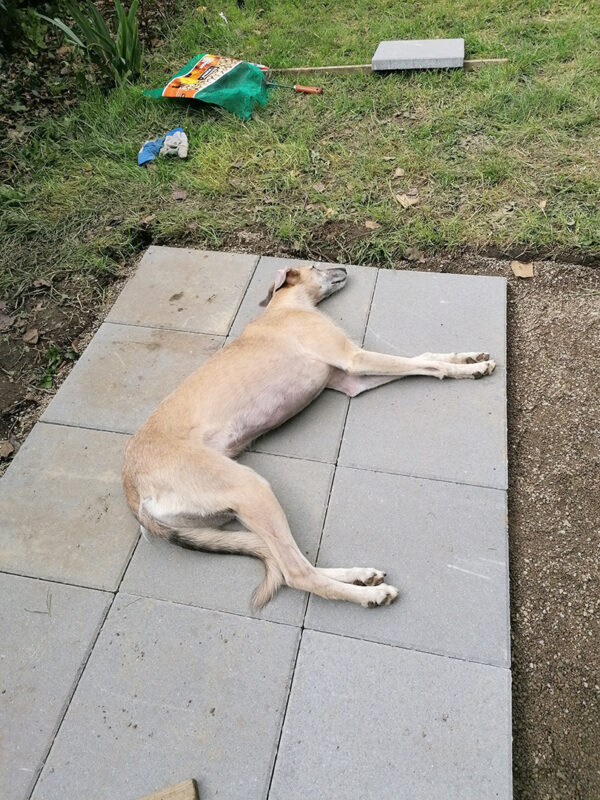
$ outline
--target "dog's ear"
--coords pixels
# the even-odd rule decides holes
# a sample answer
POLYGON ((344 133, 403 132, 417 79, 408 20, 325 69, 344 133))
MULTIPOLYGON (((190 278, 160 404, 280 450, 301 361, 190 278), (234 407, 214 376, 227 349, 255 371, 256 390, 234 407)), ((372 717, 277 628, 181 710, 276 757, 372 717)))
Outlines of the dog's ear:
POLYGON ((284 268, 277 271, 274 283, 270 287, 266 297, 258 304, 261 306, 267 306, 276 291, 285 285, 293 285, 297 284, 300 278, 300 274, 298 270, 293 268, 284 268))

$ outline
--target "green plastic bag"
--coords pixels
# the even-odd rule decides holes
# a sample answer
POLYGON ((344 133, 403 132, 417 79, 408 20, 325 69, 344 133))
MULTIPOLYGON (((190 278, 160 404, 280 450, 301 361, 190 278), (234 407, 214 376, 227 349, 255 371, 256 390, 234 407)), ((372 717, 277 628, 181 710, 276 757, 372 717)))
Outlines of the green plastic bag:
POLYGON ((164 88, 144 91, 145 95, 156 98, 164 97, 193 99, 223 107, 246 120, 250 118, 253 108, 257 103, 264 106, 267 100, 267 86, 266 77, 267 67, 218 55, 200 54, 191 59, 180 71, 170 79, 164 88))

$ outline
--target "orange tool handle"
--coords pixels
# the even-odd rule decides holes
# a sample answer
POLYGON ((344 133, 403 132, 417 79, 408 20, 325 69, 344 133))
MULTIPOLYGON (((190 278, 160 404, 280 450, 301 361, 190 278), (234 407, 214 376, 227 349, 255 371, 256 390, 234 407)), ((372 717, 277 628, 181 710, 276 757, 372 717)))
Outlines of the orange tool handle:
POLYGON ((300 85, 296 84, 293 89, 297 92, 309 94, 316 94, 320 95, 323 94, 323 90, 321 87, 300 85))

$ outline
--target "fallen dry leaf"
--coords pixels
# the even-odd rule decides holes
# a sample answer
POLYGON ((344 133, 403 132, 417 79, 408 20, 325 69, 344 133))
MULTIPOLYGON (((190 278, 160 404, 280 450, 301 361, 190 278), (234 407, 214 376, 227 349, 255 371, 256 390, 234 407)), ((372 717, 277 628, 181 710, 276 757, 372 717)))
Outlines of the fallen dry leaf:
POLYGON ((534 275, 532 262, 521 262, 517 260, 513 260, 511 263, 511 267, 513 272, 515 276, 525 278, 530 278, 534 275))
POLYGON ((313 187, 315 191, 319 193, 323 193, 324 192, 326 188, 324 184, 321 182, 317 182, 313 187))
POLYGON ((394 172, 394 177, 398 178, 400 177, 404 177, 405 175, 405 171, 402 167, 397 167, 394 172))
POLYGON ((402 208, 406 209, 419 203, 418 197, 413 196, 409 196, 404 193, 402 194, 397 194, 395 197, 396 201, 402 206, 402 208))
POLYGON ((547 204, 547 200, 545 199, 541 200, 538 203, 539 208, 544 212, 547 204))
POLYGON ((0 332, 5 332, 9 330, 15 321, 16 317, 3 314, 0 314, 0 332))
POLYGON ((364 222, 364 227, 370 230, 375 230, 379 228, 380 228, 380 224, 373 220, 368 220, 364 222))
POLYGON ((412 261, 416 261, 420 263, 425 263, 425 257, 423 253, 415 247, 409 247, 405 249, 404 256, 407 260, 412 261))
POLYGON ((393 156, 384 156, 383 159, 385 161, 391 161, 395 160, 395 157, 393 156))
POLYGON ((228 180, 229 184, 235 188, 236 188, 242 185, 243 183, 242 179, 235 177, 233 177, 228 180))
POLYGON ((306 205, 306 209, 309 210, 313 210, 318 209, 324 212, 326 211, 326 207, 324 203, 320 202, 318 203, 310 203, 306 205))
POLYGON ((36 288, 44 287, 48 287, 48 288, 52 286, 51 282, 46 279, 42 278, 36 278, 33 282, 33 286, 36 288))
POLYGON ((7 440, 2 440, 0 443, 0 459, 6 459, 14 452, 14 448, 12 444, 7 440))
POLYGON ((151 222, 156 218, 156 215, 157 214, 153 213, 141 219, 139 224, 142 225, 147 225, 151 222))
POLYGON ((416 188, 412 187, 406 191, 407 196, 412 197, 418 197, 418 191, 416 188))
POLYGON ((187 197, 187 191, 178 189, 173 191, 172 196, 173 200, 178 201, 182 201, 186 199, 187 197))
POLYGON ((39 335, 38 329, 32 328, 27 330, 25 334, 23 335, 22 340, 26 343, 31 345, 35 345, 38 341, 39 335))

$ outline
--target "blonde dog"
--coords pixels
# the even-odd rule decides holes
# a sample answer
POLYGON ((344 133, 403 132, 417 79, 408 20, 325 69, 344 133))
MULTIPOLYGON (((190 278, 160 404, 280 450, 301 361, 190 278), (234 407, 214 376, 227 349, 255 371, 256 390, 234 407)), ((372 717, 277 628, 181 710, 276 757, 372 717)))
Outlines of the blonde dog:
POLYGON ((375 568, 319 568, 310 563, 299 550, 282 509, 266 480, 251 469, 233 460, 251 441, 296 415, 328 387, 353 397, 364 391, 405 376, 421 375, 439 378, 479 378, 491 373, 496 366, 487 353, 425 354, 410 358, 365 351, 350 341, 338 327, 315 308, 320 301, 344 287, 348 276, 344 268, 322 270, 310 266, 279 270, 266 298, 264 314, 246 326, 244 332, 201 366, 161 403, 127 445, 122 479, 128 504, 143 529, 186 548, 251 555, 264 561, 265 578, 252 597, 256 609, 267 603, 282 585, 370 607, 392 604, 399 590, 384 582, 385 573, 375 568), (244 528, 236 531, 220 530, 221 525, 236 519, 244 528))

